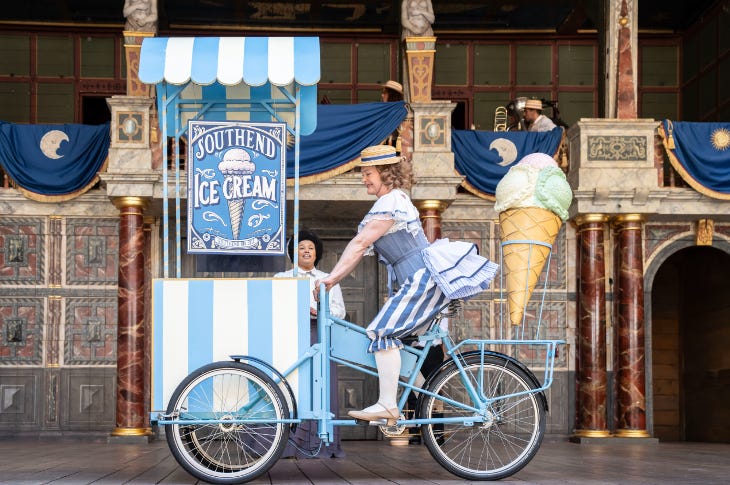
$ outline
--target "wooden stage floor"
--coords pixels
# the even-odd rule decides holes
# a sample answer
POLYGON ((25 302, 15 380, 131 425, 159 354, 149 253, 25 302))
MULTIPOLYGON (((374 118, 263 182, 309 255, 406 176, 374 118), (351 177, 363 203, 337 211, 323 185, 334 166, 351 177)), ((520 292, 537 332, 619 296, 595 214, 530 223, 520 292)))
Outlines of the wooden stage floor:
MULTIPOLYGON (((699 484, 706 485, 730 483, 730 444, 686 443, 669 443, 627 444, 623 441, 612 444, 577 444, 563 440, 551 439, 545 441, 533 461, 517 474, 500 482, 527 484, 699 484)), ((91 435, 87 437, 59 438, 0 438, 0 484, 78 484, 113 485, 122 484, 201 484, 179 467, 171 455, 164 440, 138 444, 108 443, 104 436, 91 435)), ((263 477, 251 483, 262 484, 346 484, 369 485, 477 483, 462 480, 444 470, 433 460, 424 445, 391 446, 388 441, 347 441, 342 444, 348 456, 342 459, 282 459, 263 477)))

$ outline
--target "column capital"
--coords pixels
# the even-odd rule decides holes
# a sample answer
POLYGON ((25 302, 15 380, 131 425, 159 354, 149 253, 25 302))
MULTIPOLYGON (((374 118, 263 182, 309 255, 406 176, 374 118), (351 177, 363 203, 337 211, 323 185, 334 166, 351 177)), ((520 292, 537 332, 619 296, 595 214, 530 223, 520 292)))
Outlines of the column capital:
POLYGON ((621 226, 632 223, 636 223, 640 224, 646 220, 645 216, 642 214, 621 214, 616 216, 612 220, 612 224, 615 226, 621 226))
POLYGON ((590 213, 588 214, 581 214, 577 216, 573 219, 574 224, 579 228, 584 225, 592 223, 605 223, 609 220, 609 216, 605 214, 590 213))
POLYGON ((416 207, 421 211, 436 211, 440 214, 450 205, 451 201, 447 201, 431 199, 424 200, 415 202, 416 207))
POLYGON ((124 196, 120 197, 116 197, 112 199, 112 203, 120 210, 131 207, 140 209, 144 210, 148 203, 147 199, 141 197, 133 196, 124 196))

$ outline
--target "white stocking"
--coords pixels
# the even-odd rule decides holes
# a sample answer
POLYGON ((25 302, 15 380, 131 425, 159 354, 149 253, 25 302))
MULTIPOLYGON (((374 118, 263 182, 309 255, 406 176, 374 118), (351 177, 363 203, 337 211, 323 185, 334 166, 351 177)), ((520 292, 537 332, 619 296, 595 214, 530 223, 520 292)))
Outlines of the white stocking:
POLYGON ((401 361, 400 349, 392 347, 374 353, 379 377, 379 396, 378 403, 363 410, 370 412, 378 410, 382 407, 389 409, 397 407, 397 393, 398 381, 400 373, 401 361))

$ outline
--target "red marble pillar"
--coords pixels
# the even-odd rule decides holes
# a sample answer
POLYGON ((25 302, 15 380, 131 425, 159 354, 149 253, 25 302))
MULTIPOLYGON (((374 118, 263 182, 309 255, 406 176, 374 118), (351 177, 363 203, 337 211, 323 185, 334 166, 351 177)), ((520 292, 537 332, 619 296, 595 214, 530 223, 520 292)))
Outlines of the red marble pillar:
POLYGON ((427 200, 417 203, 424 232, 428 241, 431 243, 440 238, 441 238, 441 215, 447 206, 445 202, 437 200, 427 200))
POLYGON ((637 119, 636 85, 633 67, 632 40, 632 34, 630 26, 630 16, 626 0, 623 0, 621 6, 618 35, 617 86, 617 118, 622 119, 637 119))
POLYGON ((614 293, 617 334, 616 339, 617 355, 616 372, 617 376, 616 409, 617 420, 615 433, 617 437, 649 437, 646 428, 645 361, 644 306, 642 232, 642 216, 638 214, 619 215, 614 221, 615 229, 615 288, 614 293))
POLYGON ((576 421, 575 436, 587 438, 608 437, 607 414, 606 318, 606 294, 604 232, 608 217, 601 214, 589 214, 578 216, 575 220, 577 227, 577 273, 578 277, 576 355, 576 421))
POLYGON ((151 429, 146 426, 145 389, 145 353, 144 260, 143 210, 147 202, 139 197, 128 196, 114 199, 114 204, 120 211, 118 291, 117 370, 116 427, 111 433, 112 436, 145 436, 151 434, 151 429))

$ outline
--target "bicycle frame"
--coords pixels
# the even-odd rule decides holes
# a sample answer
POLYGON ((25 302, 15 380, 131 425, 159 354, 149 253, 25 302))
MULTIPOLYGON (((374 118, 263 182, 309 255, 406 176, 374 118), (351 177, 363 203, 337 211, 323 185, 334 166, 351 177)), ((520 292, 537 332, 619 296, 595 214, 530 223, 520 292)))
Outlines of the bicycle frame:
MULTIPOLYGON (((554 362, 557 345, 564 342, 559 340, 482 340, 468 339, 455 344, 449 336, 448 332, 440 328, 439 323, 444 314, 438 313, 424 334, 417 338, 424 346, 404 346, 401 352, 403 363, 400 373, 408 379, 399 381, 399 386, 405 389, 398 401, 398 410, 404 409, 409 393, 413 392, 432 397, 457 408, 463 409, 473 414, 467 417, 416 418, 398 420, 397 426, 418 426, 426 424, 459 423, 469 426, 489 420, 487 409, 497 401, 527 394, 541 393, 552 385, 554 362), (489 346, 505 344, 526 345, 539 345, 545 347, 545 371, 542 382, 529 391, 501 395, 490 398, 484 393, 484 382, 479 378, 474 386, 465 368, 461 350, 466 346, 475 346, 483 365, 485 355, 496 352, 488 350, 489 346), (415 384, 422 366, 435 339, 442 339, 446 352, 458 369, 471 404, 454 400, 427 390, 428 385, 419 386, 415 384)), ((281 385, 287 385, 286 378, 306 362, 311 360, 313 376, 312 383, 312 419, 318 422, 318 435, 325 445, 331 444, 334 426, 353 426, 359 423, 354 419, 333 419, 332 410, 328 409, 330 400, 330 361, 377 378, 374 357, 365 350, 369 339, 364 328, 330 314, 328 296, 322 285, 319 292, 320 306, 318 314, 318 340, 285 371, 280 372, 261 360, 243 355, 230 355, 234 361, 245 361, 274 375, 274 381, 281 385)), ((217 420, 213 419, 179 420, 177 416, 161 414, 157 416, 162 425, 223 424, 240 424, 275 423, 297 424, 310 418, 293 417, 289 419, 233 419, 217 420)), ((517 360, 498 353, 521 366, 517 360)), ((248 404, 249 409, 258 402, 254 400, 248 404)))

